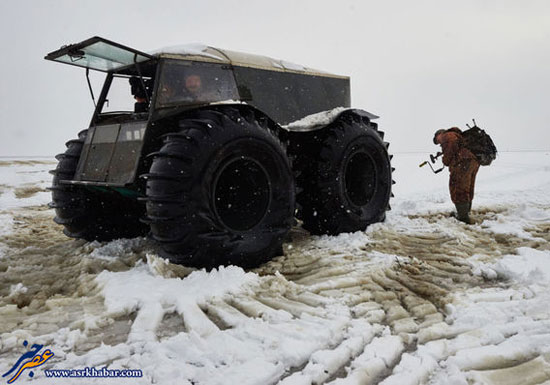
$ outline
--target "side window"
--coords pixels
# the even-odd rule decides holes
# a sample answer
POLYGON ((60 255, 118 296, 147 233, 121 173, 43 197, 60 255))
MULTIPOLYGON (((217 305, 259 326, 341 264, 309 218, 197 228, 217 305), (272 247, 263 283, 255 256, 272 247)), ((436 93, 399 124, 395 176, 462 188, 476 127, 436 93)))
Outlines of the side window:
POLYGON ((234 99, 238 99, 238 94, 234 78, 231 70, 224 66, 216 64, 170 60, 164 63, 161 70, 160 81, 158 89, 157 106, 162 107, 183 104, 196 104, 221 101, 234 99))
POLYGON ((129 82, 127 77, 119 77, 115 76, 112 82, 107 95, 107 100, 102 109, 102 113, 113 112, 134 112, 134 99, 130 92, 130 87, 129 82))
POLYGON ((144 90, 141 81, 137 76, 121 75, 115 75, 109 88, 106 101, 101 112, 102 113, 127 112, 146 112, 148 107, 146 101, 146 93, 151 99, 151 93, 153 81, 150 77, 144 76, 143 80, 147 90, 144 90), (142 105, 143 111, 136 111, 136 102, 138 105, 141 101, 142 105))

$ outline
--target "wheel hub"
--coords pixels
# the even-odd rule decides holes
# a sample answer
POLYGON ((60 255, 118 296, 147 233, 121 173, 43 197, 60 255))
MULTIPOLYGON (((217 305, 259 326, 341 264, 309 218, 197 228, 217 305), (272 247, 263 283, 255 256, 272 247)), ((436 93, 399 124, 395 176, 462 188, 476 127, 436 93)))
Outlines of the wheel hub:
POLYGON ((345 170, 345 191, 348 198, 354 206, 364 206, 368 204, 374 195, 376 190, 376 168, 373 160, 366 152, 356 152, 348 160, 345 170))
POLYGON ((262 220, 266 213, 271 198, 271 189, 267 173, 261 165, 253 159, 243 157, 226 162, 220 169, 215 180, 213 202, 214 209, 219 220, 226 226, 235 231, 243 231, 250 230, 262 220))

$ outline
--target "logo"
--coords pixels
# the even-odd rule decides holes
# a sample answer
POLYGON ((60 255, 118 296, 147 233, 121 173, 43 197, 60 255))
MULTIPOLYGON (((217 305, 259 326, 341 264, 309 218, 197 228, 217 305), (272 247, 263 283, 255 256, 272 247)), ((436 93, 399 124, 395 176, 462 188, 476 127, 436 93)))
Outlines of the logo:
MULTIPOLYGON (((6 383, 11 384, 17 380, 24 370, 37 367, 42 365, 52 357, 55 355, 50 349, 46 349, 41 354, 39 353, 43 346, 39 344, 33 344, 28 352, 24 353, 12 367, 8 372, 4 373, 2 377, 9 376, 12 372, 16 372, 6 383)), ((23 341, 23 346, 27 347, 29 342, 23 341)), ((33 377, 34 376, 34 372, 30 371, 28 376, 33 377)))

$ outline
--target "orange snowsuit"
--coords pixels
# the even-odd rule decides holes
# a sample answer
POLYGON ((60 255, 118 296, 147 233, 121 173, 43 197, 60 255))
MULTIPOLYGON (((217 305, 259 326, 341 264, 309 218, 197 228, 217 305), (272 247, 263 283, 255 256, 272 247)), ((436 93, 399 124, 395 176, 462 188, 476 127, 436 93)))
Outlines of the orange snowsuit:
POLYGON ((462 141, 462 133, 460 129, 454 127, 438 135, 437 142, 442 146, 443 160, 443 164, 449 167, 450 176, 449 185, 451 200, 456 204, 471 202, 474 196, 475 179, 480 165, 479 162, 473 153, 463 146, 462 141))

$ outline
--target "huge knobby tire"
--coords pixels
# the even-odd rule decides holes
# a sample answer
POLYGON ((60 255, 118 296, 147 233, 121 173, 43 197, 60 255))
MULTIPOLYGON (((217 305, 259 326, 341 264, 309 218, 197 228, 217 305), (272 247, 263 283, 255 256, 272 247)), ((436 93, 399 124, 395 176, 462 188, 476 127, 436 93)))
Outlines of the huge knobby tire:
POLYGON ((75 174, 84 142, 87 134, 87 129, 78 134, 78 139, 72 140, 66 143, 67 148, 65 152, 56 156, 58 163, 56 169, 50 172, 54 175, 51 188, 52 194, 52 201, 49 206, 55 209, 56 215, 53 221, 64 226, 64 232, 68 237, 83 239, 90 241, 96 240, 105 241, 121 238, 130 238, 147 234, 149 228, 139 221, 144 212, 143 204, 131 199, 125 198, 113 191, 96 192, 89 190, 84 187, 60 183, 61 180, 72 180, 75 174))
POLYGON ((234 264, 246 267, 255 266, 275 256, 281 249, 282 243, 293 222, 294 210, 294 182, 290 165, 283 146, 265 124, 260 124, 252 112, 244 117, 237 109, 196 110, 192 116, 181 120, 179 132, 166 135, 163 146, 154 156, 150 172, 147 176, 147 213, 153 237, 167 253, 167 257, 173 262, 190 266, 215 267, 221 264, 234 264))
POLYGON ((392 184, 390 158, 387 151, 387 144, 383 142, 382 135, 368 119, 352 114, 345 114, 323 129, 312 132, 291 134, 291 154, 296 158, 294 162, 297 179, 297 203, 300 207, 298 215, 303 221, 303 228, 314 234, 327 234, 334 235, 344 232, 351 232, 363 230, 370 224, 384 220, 386 211, 389 207, 392 184))

